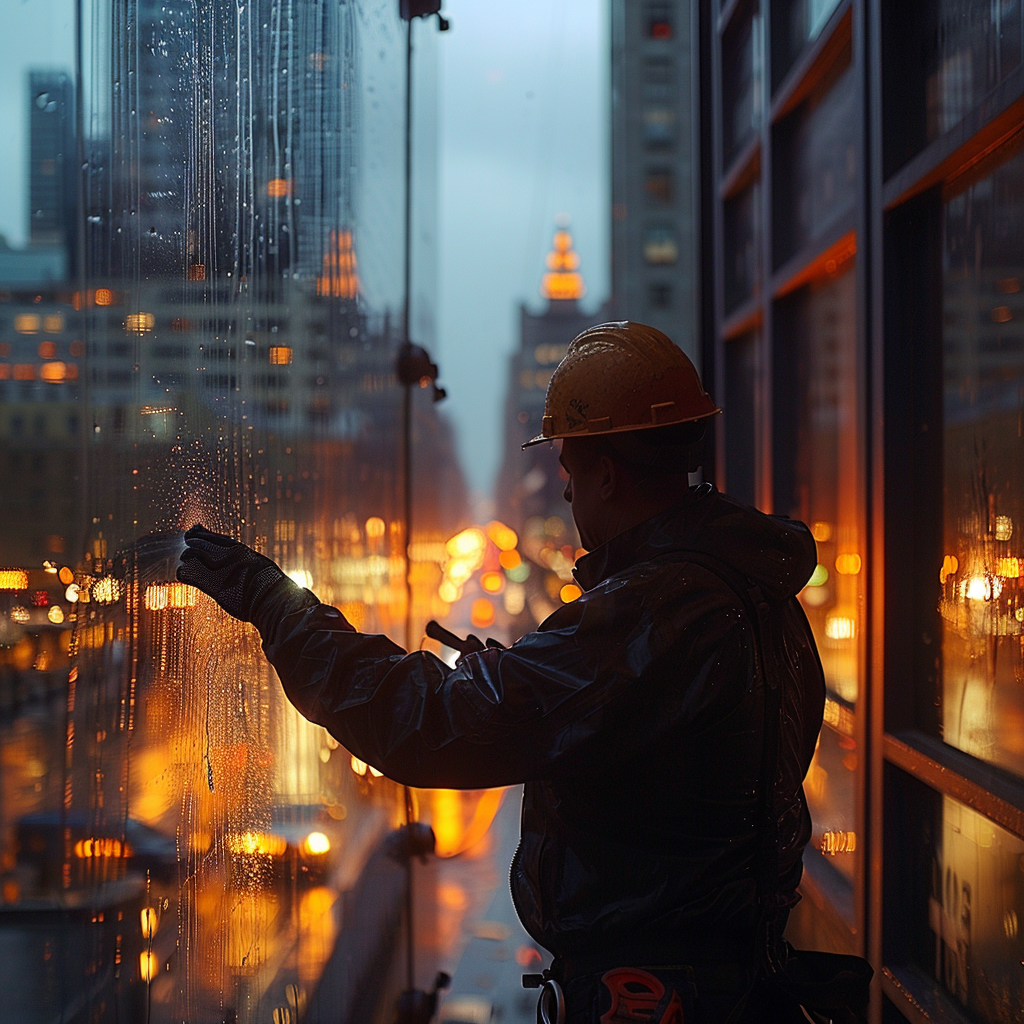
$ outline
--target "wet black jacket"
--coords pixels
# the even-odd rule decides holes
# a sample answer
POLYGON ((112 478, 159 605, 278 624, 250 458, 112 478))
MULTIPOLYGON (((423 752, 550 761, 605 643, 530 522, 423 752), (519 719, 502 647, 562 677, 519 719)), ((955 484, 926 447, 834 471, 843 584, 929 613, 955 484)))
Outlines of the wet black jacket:
POLYGON ((282 584, 263 601, 255 616, 266 650, 291 700, 306 717, 326 727, 351 752, 394 779, 417 787, 477 788, 525 783, 521 842, 510 873, 515 906, 530 935, 559 957, 584 957, 606 950, 668 950, 738 956, 748 949, 756 926, 756 873, 764 708, 762 683, 755 666, 752 627, 743 601, 704 560, 725 562, 759 589, 772 609, 777 663, 784 695, 777 790, 780 889, 793 899, 811 826, 801 786, 822 720, 825 683, 806 619, 794 597, 815 568, 815 544, 803 524, 762 514, 703 485, 686 502, 623 533, 578 561, 575 575, 585 592, 507 650, 490 649, 464 657, 454 670, 428 652, 407 653, 384 636, 356 634, 335 609, 320 604, 307 592, 282 584))

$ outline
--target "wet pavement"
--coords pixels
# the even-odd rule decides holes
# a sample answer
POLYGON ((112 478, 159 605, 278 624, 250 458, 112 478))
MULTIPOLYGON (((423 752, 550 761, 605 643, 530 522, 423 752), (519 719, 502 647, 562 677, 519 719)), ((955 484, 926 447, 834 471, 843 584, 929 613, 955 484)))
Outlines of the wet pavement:
POLYGON ((457 933, 449 932, 451 943, 444 959, 453 981, 440 1006, 439 1019, 446 1024, 485 1022, 489 1019, 502 1024, 525 1024, 536 1020, 537 992, 521 988, 522 973, 536 973, 548 965, 549 959, 524 930, 516 917, 509 890, 509 867, 518 842, 522 788, 509 789, 486 837, 475 849, 439 864, 438 879, 439 910, 443 921, 446 910, 462 909, 457 933))

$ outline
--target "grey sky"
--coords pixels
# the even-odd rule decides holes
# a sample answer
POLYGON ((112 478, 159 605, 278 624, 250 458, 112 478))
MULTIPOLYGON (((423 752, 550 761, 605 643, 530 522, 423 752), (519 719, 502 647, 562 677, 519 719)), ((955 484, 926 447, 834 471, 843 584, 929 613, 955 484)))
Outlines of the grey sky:
MULTIPOLYGON (((540 309, 539 283, 557 215, 569 216, 588 290, 584 306, 595 309, 608 293, 607 0, 521 0, 511 5, 485 0, 446 0, 445 12, 452 20, 453 31, 437 40, 440 80, 440 232, 437 359, 450 397, 445 405, 458 430, 460 451, 470 486, 478 492, 489 492, 499 462, 507 357, 517 340, 518 304, 523 300, 540 309)), ((16 245, 26 237, 25 71, 29 67, 73 67, 73 0, 0 0, 0 29, 8 43, 0 73, 0 232, 16 245)), ((434 21, 417 26, 417 32, 434 31, 434 21)))

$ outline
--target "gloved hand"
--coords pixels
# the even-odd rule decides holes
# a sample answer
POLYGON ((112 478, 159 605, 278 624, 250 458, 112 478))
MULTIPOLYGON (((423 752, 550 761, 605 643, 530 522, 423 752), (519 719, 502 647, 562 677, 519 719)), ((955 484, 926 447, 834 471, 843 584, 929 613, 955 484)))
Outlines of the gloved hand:
POLYGON ((176 575, 179 581, 196 587, 211 597, 229 614, 244 621, 251 621, 258 602, 274 585, 287 577, 273 561, 250 548, 226 536, 209 531, 199 524, 185 533, 186 548, 181 555, 176 575))

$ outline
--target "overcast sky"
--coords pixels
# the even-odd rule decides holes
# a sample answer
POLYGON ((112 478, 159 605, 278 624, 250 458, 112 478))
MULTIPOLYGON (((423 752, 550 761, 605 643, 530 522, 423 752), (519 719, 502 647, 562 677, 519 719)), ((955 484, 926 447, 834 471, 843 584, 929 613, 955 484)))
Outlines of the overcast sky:
MULTIPOLYGON (((446 0, 444 8, 453 29, 436 41, 439 76, 440 232, 437 359, 450 397, 444 406, 458 427, 461 458, 471 487, 481 493, 489 491, 498 465, 507 358, 516 343, 519 303, 540 309, 539 284, 557 215, 569 216, 588 290, 585 307, 596 308, 608 292, 608 156, 607 147, 608 69, 607 0, 521 0, 509 5, 489 0, 446 0)), ((16 245, 26 238, 25 70, 29 67, 73 67, 73 0, 0 0, 0 25, 5 41, 0 80, 0 232, 16 245)), ((434 20, 417 25, 417 32, 434 31, 434 20)))

